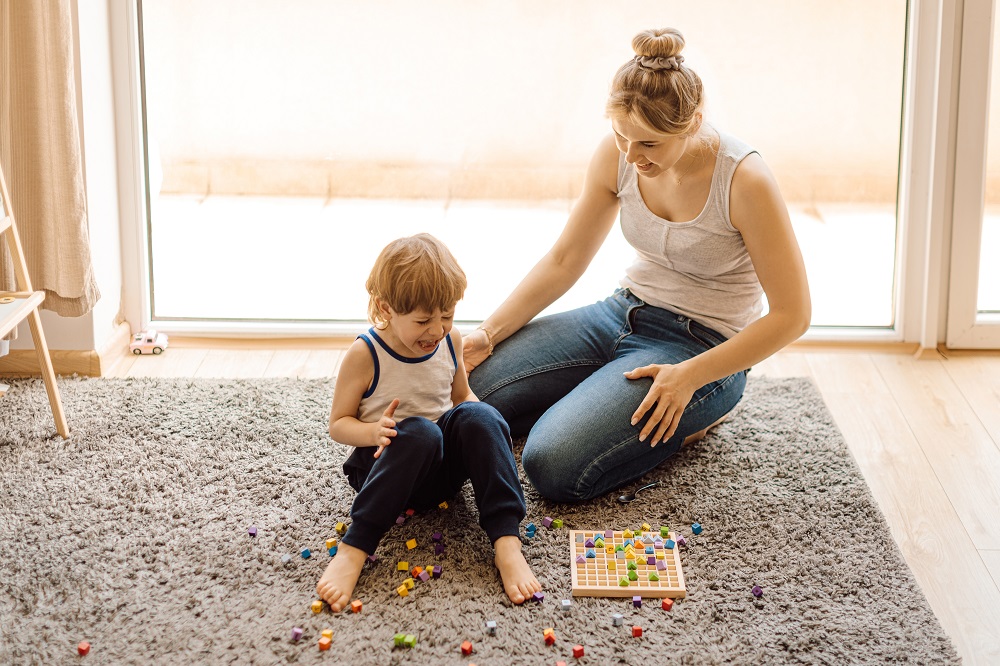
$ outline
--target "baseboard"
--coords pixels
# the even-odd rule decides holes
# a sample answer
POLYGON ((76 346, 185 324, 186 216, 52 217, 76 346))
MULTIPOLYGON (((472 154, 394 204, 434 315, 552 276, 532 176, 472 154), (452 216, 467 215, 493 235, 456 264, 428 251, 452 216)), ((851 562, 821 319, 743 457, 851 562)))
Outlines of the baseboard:
MULTIPOLYGON (((48 350, 54 372, 58 375, 76 375, 96 377, 104 376, 111 367, 127 355, 128 340, 131 334, 127 323, 122 323, 117 327, 101 350, 48 350)), ((0 359, 0 376, 9 377, 41 377, 41 370, 36 351, 32 349, 14 349, 0 359)))

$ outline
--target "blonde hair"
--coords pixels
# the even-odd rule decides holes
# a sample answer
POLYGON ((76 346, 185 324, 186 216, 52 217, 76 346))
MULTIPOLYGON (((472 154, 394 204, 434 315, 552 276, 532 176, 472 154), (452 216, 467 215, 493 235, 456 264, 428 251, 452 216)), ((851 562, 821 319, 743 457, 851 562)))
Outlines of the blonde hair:
POLYGON ((437 309, 444 311, 451 309, 463 297, 467 284, 466 276, 449 250, 441 241, 426 232, 392 241, 380 253, 366 282, 366 288, 370 296, 368 310, 369 319, 381 329, 389 322, 379 309, 378 301, 384 301, 395 313, 406 314, 420 309, 432 312, 437 309))
POLYGON ((703 107, 704 93, 701 79, 694 71, 682 64, 684 59, 681 52, 686 44, 682 34, 674 28, 643 30, 632 39, 632 46, 636 56, 619 68, 612 82, 606 112, 610 118, 630 120, 659 133, 673 135, 685 134, 698 126, 698 114, 703 107))

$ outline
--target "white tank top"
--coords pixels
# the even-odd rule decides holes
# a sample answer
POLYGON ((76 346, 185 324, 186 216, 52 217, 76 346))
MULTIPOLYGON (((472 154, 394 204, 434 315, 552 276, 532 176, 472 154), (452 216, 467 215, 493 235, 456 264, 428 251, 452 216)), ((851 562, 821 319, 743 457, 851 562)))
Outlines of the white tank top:
POLYGON ((740 233, 730 222, 729 199, 733 175, 740 162, 754 150, 739 140, 720 132, 720 144, 708 199, 702 212, 693 220, 679 223, 660 218, 649 210, 640 194, 635 167, 620 156, 618 172, 618 196, 621 206, 620 219, 623 233, 638 255, 619 283, 647 303, 688 317, 730 338, 761 315, 763 291, 740 233))
POLYGON ((413 358, 404 357, 394 352, 372 327, 368 332, 357 336, 367 344, 374 363, 374 376, 370 386, 363 396, 358 409, 358 419, 364 422, 374 422, 379 420, 393 399, 399 398, 400 403, 393 415, 397 422, 410 416, 421 416, 435 421, 453 406, 451 397, 453 380, 457 369, 457 361, 450 335, 430 353, 423 357, 413 358))

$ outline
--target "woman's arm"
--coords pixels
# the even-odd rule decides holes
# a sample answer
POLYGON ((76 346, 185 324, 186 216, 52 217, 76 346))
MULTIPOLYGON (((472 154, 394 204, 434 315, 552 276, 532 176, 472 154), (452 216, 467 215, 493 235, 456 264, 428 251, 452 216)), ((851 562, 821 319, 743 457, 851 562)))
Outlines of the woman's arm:
POLYGON ((380 453, 382 448, 390 444, 396 433, 393 414, 399 403, 398 399, 392 402, 379 421, 370 423, 360 421, 357 417, 359 405, 364 394, 369 388, 374 377, 374 364, 367 343, 357 338, 346 352, 336 381, 329 423, 329 434, 334 440, 343 444, 359 447, 377 446, 376 458, 380 453))
POLYGON ((640 442, 652 434, 651 445, 669 439, 675 432, 681 416, 696 389, 707 384, 748 368, 768 357, 802 335, 808 328, 811 317, 811 304, 805 268, 784 202, 773 176, 760 156, 752 153, 741 162, 734 175, 730 198, 730 215, 732 223, 741 233, 759 280, 768 300, 769 312, 720 345, 679 364, 646 366, 625 374, 630 379, 653 377, 653 385, 633 416, 633 425, 652 409, 652 414, 640 433, 640 442))
POLYGON ((451 397, 453 405, 457 406, 460 403, 468 401, 478 401, 477 397, 471 389, 464 363, 464 356, 462 342, 462 337, 458 329, 453 328, 450 334, 451 340, 455 351, 457 364, 456 373, 452 385, 452 392, 451 397))
POLYGON ((514 333, 571 288, 587 268, 605 240, 613 225, 618 211, 617 176, 619 153, 612 134, 607 136, 599 145, 590 161, 582 193, 573 207, 563 231, 552 247, 532 269, 507 298, 484 322, 482 328, 489 331, 488 336, 482 329, 469 334, 465 338, 465 361, 467 370, 471 371, 489 355, 491 344, 497 344, 514 333))

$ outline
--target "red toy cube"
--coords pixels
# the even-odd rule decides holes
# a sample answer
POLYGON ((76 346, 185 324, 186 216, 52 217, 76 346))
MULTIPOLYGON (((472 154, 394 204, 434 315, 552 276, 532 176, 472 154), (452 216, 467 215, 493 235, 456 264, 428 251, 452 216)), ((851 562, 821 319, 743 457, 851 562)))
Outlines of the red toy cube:
POLYGON ((78 652, 82 657, 88 654, 91 646, 89 642, 85 641, 81 641, 78 645, 78 652))
POLYGON ((580 658, 584 656, 584 650, 583 646, 578 644, 573 647, 573 658, 580 658))
POLYGON ((471 655, 473 651, 473 646, 470 640, 465 640, 461 645, 462 654, 466 656, 471 655))
POLYGON ((633 637, 641 637, 642 635, 642 630, 641 626, 633 626, 632 629, 632 633, 633 637))
POLYGON ((666 611, 670 611, 674 603, 673 599, 668 598, 664 598, 661 605, 662 609, 666 611))

